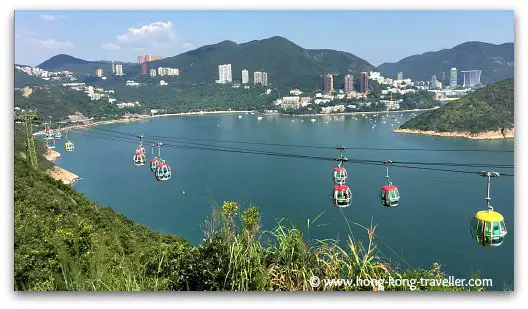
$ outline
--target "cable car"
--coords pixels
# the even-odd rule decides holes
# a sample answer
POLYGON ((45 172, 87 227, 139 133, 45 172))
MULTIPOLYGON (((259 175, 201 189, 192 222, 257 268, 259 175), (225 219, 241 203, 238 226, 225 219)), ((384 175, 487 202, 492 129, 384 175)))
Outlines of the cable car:
POLYGON ((145 148, 141 145, 136 149, 136 151, 141 153, 142 154, 146 156, 146 152, 145 148))
POLYGON ((134 165, 138 166, 142 166, 146 164, 146 156, 139 151, 136 151, 134 156, 133 159, 134 165))
POLYGON ((169 180, 171 177, 171 170, 170 166, 166 163, 161 163, 156 166, 155 176, 158 181, 162 181, 169 180))
POLYGON ((53 138, 50 138, 46 139, 45 143, 47 148, 50 149, 55 149, 55 140, 53 138))
POLYGON ((382 186, 380 195, 383 206, 390 207, 398 206, 399 201, 400 197, 398 189, 396 186, 390 184, 388 185, 382 186))
POLYGON ((333 188, 333 192, 332 197, 335 206, 345 208, 350 206, 351 204, 352 193, 348 185, 335 185, 333 188))
POLYGON ((74 151, 74 145, 71 141, 67 141, 64 145, 65 149, 65 151, 70 152, 74 151))
POLYGON ((56 140, 57 139, 61 139, 62 137, 62 133, 59 131, 57 131, 54 136, 56 140))
POLYGON ((471 220, 471 232, 472 236, 481 246, 488 247, 500 246, 502 243, 507 233, 507 230, 505 225, 503 216, 499 213, 492 210, 483 210, 476 213, 475 217, 471 220))
POLYGON ((381 187, 380 196, 381 202, 383 206, 390 207, 398 206, 400 198, 400 195, 397 187, 393 185, 390 180, 389 171, 389 167, 393 162, 390 160, 388 160, 383 162, 386 167, 386 174, 385 178, 386 178, 388 184, 381 187))
POLYGON ((341 167, 336 167, 335 169, 334 167, 333 179, 335 184, 340 185, 344 184, 346 182, 348 175, 348 174, 345 168, 341 167))
POLYGON ((47 127, 45 131, 45 139, 53 139, 54 137, 54 133, 53 129, 52 129, 48 127, 47 127))
POLYGON ((162 163, 159 159, 155 157, 154 159, 150 160, 150 168, 152 172, 156 171, 157 164, 158 165, 162 163))
POLYGON ((475 239, 479 245, 486 247, 493 247, 500 246, 507 234, 507 230, 504 221, 504 217, 499 213, 494 211, 493 207, 490 202, 491 200, 490 194, 491 184, 491 178, 500 176, 499 172, 491 172, 481 171, 480 176, 488 178, 487 185, 487 190, 486 205, 488 209, 477 212, 471 222, 471 232, 473 239, 475 239))

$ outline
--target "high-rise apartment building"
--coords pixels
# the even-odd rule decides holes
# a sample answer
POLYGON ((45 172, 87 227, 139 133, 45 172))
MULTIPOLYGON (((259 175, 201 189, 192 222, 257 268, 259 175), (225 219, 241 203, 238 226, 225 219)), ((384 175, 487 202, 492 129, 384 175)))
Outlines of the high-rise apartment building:
POLYGON ((437 82, 436 75, 433 75, 431 79, 431 89, 436 89, 437 82))
POLYGON ((147 54, 145 55, 141 55, 137 57, 138 61, 139 65, 140 64, 157 60, 161 60, 166 58, 165 57, 157 55, 151 54, 147 54))
POLYGON ((118 64, 116 65, 115 66, 115 74, 116 76, 120 76, 124 75, 123 72, 123 68, 122 64, 118 64))
POLYGON ((398 72, 397 75, 397 80, 403 80, 403 72, 398 72))
POLYGON ((354 91, 353 79, 353 75, 349 74, 348 73, 345 77, 344 82, 345 93, 350 93, 354 91))
POLYGON ((141 65, 141 73, 142 75, 146 75, 147 73, 147 63, 145 62, 144 61, 141 65))
POLYGON ((103 69, 99 68, 97 69, 96 70, 96 76, 98 77, 102 77, 103 75, 103 69))
POLYGON ((112 63, 112 73, 114 76, 116 72, 115 71, 115 64, 113 60, 112 63))
POLYGON ((455 68, 451 68, 450 73, 450 85, 452 88, 456 88, 457 86, 457 69, 455 68))
POLYGON ((156 69, 153 68, 149 70, 150 76, 151 77, 156 77, 157 74, 156 69))
POLYGON ((220 65, 218 66, 219 74, 219 80, 216 82, 221 83, 225 83, 232 82, 232 75, 231 64, 223 64, 225 65, 220 65))
POLYGON ((332 94, 334 90, 333 85, 333 76, 329 73, 324 76, 324 89, 325 93, 330 94, 332 94))
POLYGON ((245 84, 249 83, 249 74, 248 70, 244 69, 243 71, 242 69, 242 84, 245 84))
POLYGON ((254 72, 254 83, 255 85, 259 84, 263 86, 267 86, 268 84, 267 72, 254 72))
POLYGON ((368 72, 361 72, 360 88, 360 92, 364 94, 364 95, 368 95, 368 72))

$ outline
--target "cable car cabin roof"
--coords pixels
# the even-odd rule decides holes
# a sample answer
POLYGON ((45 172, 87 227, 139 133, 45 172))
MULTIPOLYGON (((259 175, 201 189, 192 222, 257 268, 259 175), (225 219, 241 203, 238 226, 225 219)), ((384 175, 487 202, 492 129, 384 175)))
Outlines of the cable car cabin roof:
POLYGON ((384 185, 386 186, 382 186, 382 190, 386 191, 390 191, 397 190, 397 187, 392 185, 384 185))
POLYGON ((347 185, 336 185, 335 187, 334 185, 334 190, 341 191, 349 189, 349 186, 347 185))
POLYGON ((157 158, 155 158, 149 161, 152 163, 158 161, 159 163, 159 159, 157 158))
POLYGON ((494 211, 484 210, 483 210, 476 213, 475 218, 482 221, 491 222, 499 222, 504 221, 504 220, 503 216, 499 213, 494 211))
POLYGON ((337 167, 332 170, 337 171, 343 171, 346 169, 342 167, 337 167))
POLYGON ((156 168, 160 168, 164 166, 168 166, 167 167, 169 166, 168 163, 164 163, 156 165, 156 168))

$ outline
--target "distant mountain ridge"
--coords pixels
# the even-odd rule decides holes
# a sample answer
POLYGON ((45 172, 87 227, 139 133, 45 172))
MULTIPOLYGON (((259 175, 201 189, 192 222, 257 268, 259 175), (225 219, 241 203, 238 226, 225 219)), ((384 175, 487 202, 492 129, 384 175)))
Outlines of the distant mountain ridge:
POLYGON ((350 53, 332 50, 313 50, 305 49, 282 37, 276 36, 267 39, 257 40, 239 44, 231 41, 223 41, 219 43, 205 46, 171 57, 149 63, 149 66, 163 66, 178 67, 187 81, 194 82, 212 81, 218 79, 218 64, 231 64, 233 81, 241 82, 241 71, 246 68, 249 72, 249 81, 253 83, 253 72, 258 71, 268 72, 268 79, 269 83, 277 86, 290 88, 313 89, 322 88, 322 75, 329 73, 336 74, 334 84, 344 78, 344 74, 359 74, 359 72, 372 70, 376 68, 366 61, 350 53))
MULTIPOLYGON (((89 61, 64 54, 59 54, 54 56, 38 65, 39 68, 51 71, 59 71, 68 70, 82 75, 87 74, 95 75, 96 69, 100 68, 103 69, 104 74, 108 76, 112 74, 112 61, 103 60, 93 61, 89 61)), ((134 75, 140 73, 140 68, 138 64, 119 61, 115 61, 115 64, 123 64, 123 71, 128 75, 134 75)))
POLYGON ((481 81, 486 84, 492 83, 509 78, 513 78, 514 72, 514 43, 504 43, 498 45, 484 42, 470 41, 458 45, 450 49, 443 49, 438 51, 428 52, 418 55, 413 55, 405 58, 395 63, 383 63, 377 68, 383 75, 394 78, 398 72, 403 72, 404 77, 409 77, 415 80, 429 81, 434 74, 438 76, 441 72, 445 72, 445 83, 449 80, 450 69, 454 67, 458 69, 458 82, 460 85, 463 81, 463 77, 459 71, 480 69, 482 72, 481 81))
MULTIPOLYGON (((233 81, 241 82, 241 69, 248 69, 250 82, 253 83, 253 72, 258 71, 268 72, 268 83, 280 87, 308 89, 323 88, 322 75, 329 73, 336 74, 334 84, 343 84, 344 75, 349 73, 357 75, 362 71, 374 70, 376 68, 366 61, 350 53, 326 49, 314 50, 305 49, 282 37, 275 36, 267 39, 252 41, 240 44, 230 41, 223 41, 216 44, 207 45, 178 55, 147 63, 148 69, 163 66, 179 68, 183 80, 190 83, 207 82, 213 82, 218 79, 218 65, 231 63, 233 81)), ((109 63, 101 61, 87 61, 66 55, 61 54, 53 57, 38 66, 45 69, 68 69, 85 74, 89 73, 94 74, 96 69, 100 67, 106 72, 111 68, 109 63)), ((128 64, 124 67, 125 75, 133 77, 140 73, 140 66, 136 64, 128 64)))

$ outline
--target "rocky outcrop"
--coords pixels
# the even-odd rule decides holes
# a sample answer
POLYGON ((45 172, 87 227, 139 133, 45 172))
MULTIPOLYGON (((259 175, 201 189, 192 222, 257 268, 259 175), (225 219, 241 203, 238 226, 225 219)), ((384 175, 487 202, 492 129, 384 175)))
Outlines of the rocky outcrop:
POLYGON ((56 180, 60 180, 64 183, 67 184, 71 184, 80 178, 78 176, 66 170, 59 167, 55 167, 51 170, 48 170, 47 173, 56 180))
POLYGON ((463 132, 458 131, 448 132, 424 131, 420 130, 408 129, 399 129, 399 128, 392 131, 398 133, 413 134, 417 134, 437 136, 450 137, 461 137, 471 139, 477 139, 481 140, 490 139, 497 139, 514 138, 514 128, 510 129, 503 129, 495 131, 490 131, 477 133, 463 132))

